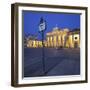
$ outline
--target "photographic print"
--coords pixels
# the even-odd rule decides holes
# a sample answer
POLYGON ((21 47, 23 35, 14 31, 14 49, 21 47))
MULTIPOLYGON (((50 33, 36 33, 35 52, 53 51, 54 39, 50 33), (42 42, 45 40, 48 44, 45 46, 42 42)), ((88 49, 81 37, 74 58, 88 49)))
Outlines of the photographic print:
POLYGON ((24 49, 24 77, 37 76, 51 76, 68 75, 80 75, 80 14, 70 14, 56 13, 38 12, 28 11, 24 11, 22 12, 23 16, 24 38, 25 38, 24 49), (44 24, 46 25, 43 25, 44 24))
POLYGON ((87 36, 86 38, 87 30, 87 8, 85 7, 77 7, 63 6, 47 5, 29 4, 25 4, 15 3, 17 4, 12 4, 12 23, 13 21, 12 28, 12 53, 12 86, 25 86, 32 85, 30 86, 37 85, 51 85, 55 84, 72 83, 87 82, 87 36))

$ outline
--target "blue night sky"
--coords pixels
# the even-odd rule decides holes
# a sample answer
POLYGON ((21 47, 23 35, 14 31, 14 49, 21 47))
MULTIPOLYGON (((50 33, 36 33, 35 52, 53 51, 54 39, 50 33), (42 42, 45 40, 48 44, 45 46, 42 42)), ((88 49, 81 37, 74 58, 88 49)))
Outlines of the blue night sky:
POLYGON ((38 39, 42 38, 41 37, 39 31, 39 25, 40 19, 42 16, 45 21, 46 19, 47 26, 47 30, 46 28, 45 34, 50 31, 52 31, 52 27, 53 29, 57 24, 58 27, 62 29, 63 28, 69 28, 71 30, 76 28, 80 28, 80 14, 71 14, 67 13, 69 14, 65 13, 55 13, 41 12, 26 11, 23 11, 23 18, 24 24, 23 22, 24 26, 24 33, 26 34, 30 33, 28 34, 33 34, 38 36, 38 39))

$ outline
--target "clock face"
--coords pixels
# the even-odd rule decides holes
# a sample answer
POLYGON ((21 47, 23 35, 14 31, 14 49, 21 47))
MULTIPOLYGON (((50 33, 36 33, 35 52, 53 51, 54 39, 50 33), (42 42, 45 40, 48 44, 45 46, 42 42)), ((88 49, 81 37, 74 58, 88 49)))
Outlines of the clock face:
POLYGON ((39 27, 39 31, 44 31, 45 29, 45 22, 44 22, 40 24, 39 27))

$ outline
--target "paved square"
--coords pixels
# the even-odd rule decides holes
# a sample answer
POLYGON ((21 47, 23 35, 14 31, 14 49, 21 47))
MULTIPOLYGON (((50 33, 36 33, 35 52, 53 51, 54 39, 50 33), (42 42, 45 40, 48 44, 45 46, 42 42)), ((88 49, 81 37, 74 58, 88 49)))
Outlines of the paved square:
POLYGON ((43 69, 42 53, 42 48, 24 48, 24 77, 32 77, 47 76, 53 76, 68 75, 79 75, 80 73, 80 48, 63 48, 59 49, 51 48, 44 48, 45 61, 44 65, 45 63, 45 75, 43 69))

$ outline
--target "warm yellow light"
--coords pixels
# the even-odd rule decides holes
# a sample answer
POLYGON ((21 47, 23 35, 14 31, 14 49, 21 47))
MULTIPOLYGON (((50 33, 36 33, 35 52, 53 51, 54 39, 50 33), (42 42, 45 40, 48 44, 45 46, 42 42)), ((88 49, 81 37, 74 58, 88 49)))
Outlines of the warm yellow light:
MULTIPOLYGON (((68 34, 69 30, 70 29, 65 28, 65 29, 62 30, 64 31, 57 29, 56 30, 54 29, 53 31, 46 33, 46 41, 44 41, 44 46, 47 47, 54 47, 58 46, 69 47, 67 48, 71 47, 74 48, 76 42, 79 48, 80 46, 80 38, 79 34, 71 34, 73 33, 68 34)), ((38 47, 42 47, 42 41, 34 40, 29 40, 27 46, 28 47, 32 47, 37 48, 38 47)))

